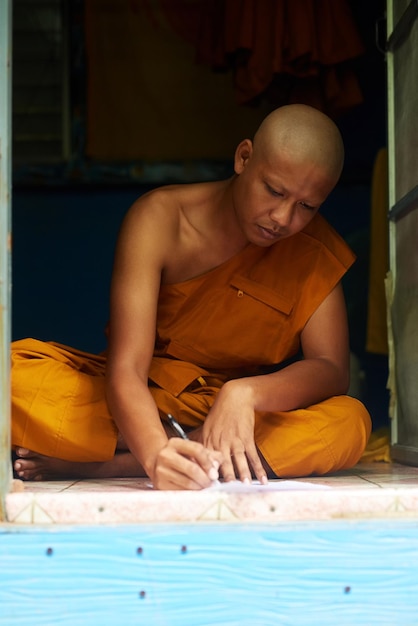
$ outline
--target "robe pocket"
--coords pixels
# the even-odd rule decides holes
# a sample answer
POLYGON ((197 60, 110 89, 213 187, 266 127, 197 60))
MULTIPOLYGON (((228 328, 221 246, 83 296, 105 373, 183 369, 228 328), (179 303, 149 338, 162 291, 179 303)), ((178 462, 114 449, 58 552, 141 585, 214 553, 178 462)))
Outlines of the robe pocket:
POLYGON ((295 305, 290 300, 269 287, 255 282, 243 276, 236 274, 230 278, 228 285, 211 295, 211 299, 202 298, 201 305, 197 302, 189 312, 184 334, 172 340, 167 347, 167 353, 178 359, 192 362, 209 369, 223 370, 231 368, 244 368, 272 364, 282 361, 295 351, 294 347, 295 339, 292 327, 291 314, 295 305))
POLYGON ((243 297, 246 295, 250 296, 261 303, 289 316, 293 308, 293 303, 287 298, 268 287, 259 283, 257 283, 243 276, 235 275, 230 282, 231 287, 237 290, 237 297, 243 297))
POLYGON ((226 286, 221 285, 219 289, 195 301, 188 312, 182 311, 184 318, 182 332, 167 344, 167 353, 173 357, 212 370, 220 370, 250 367, 278 363, 297 351, 298 339, 292 331, 294 302, 271 288, 256 282, 236 273, 229 280, 226 286))
MULTIPOLYGON (((230 295, 228 299, 228 315, 231 320, 229 328, 229 345, 231 352, 237 356, 243 364, 267 365, 281 361, 288 356, 289 350, 293 349, 294 335, 292 331, 293 321, 292 314, 294 307, 292 300, 275 290, 265 285, 258 283, 243 276, 235 275, 230 280, 230 295)), ((223 340, 228 341, 226 335, 223 340)))

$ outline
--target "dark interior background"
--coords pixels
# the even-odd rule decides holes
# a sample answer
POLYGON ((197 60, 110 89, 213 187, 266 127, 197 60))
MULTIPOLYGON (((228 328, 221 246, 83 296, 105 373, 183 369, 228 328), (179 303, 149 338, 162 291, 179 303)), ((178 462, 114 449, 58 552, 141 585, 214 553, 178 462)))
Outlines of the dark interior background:
MULTIPOLYGON (((86 111, 87 89, 87 65, 84 42, 84 2, 78 0, 70 4, 68 19, 71 55, 69 60, 71 128, 71 171, 69 176, 68 163, 46 163, 34 165, 20 160, 15 163, 12 201, 13 221, 13 269, 12 338, 17 339, 28 336, 65 343, 87 351, 98 352, 105 348, 104 328, 108 317, 108 294, 114 248, 119 227, 124 214, 135 199, 150 188, 162 184, 226 176, 230 174, 231 161, 198 159, 195 163, 153 161, 141 176, 130 177, 126 163, 96 163, 86 152, 84 138, 89 126, 86 111)), ((362 382, 362 398, 371 412, 375 428, 387 423, 387 357, 366 352, 368 275, 370 254, 370 187, 373 166, 378 150, 386 145, 386 100, 385 59, 378 41, 386 4, 383 0, 352 1, 348 2, 366 50, 355 66, 363 94, 363 103, 336 117, 346 145, 346 163, 341 181, 321 210, 357 253, 357 261, 344 282, 349 314, 352 352, 358 357, 364 375, 362 382)))

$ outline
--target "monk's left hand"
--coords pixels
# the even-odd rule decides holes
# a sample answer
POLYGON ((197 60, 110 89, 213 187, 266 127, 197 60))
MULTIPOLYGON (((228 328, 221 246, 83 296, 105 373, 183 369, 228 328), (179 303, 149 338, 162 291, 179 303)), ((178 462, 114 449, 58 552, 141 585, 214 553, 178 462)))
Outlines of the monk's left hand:
POLYGON ((249 395, 239 380, 226 382, 220 391, 205 421, 203 428, 203 443, 207 448, 216 450, 221 452, 224 460, 220 469, 225 482, 238 479, 245 482, 251 481, 253 473, 258 480, 263 483, 267 482, 266 472, 263 466, 255 444, 254 436, 255 412, 249 395))

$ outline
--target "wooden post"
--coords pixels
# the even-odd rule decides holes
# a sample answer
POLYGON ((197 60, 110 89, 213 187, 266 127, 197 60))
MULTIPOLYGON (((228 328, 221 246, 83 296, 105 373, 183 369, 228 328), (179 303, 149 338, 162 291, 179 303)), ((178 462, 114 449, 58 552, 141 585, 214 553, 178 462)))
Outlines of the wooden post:
POLYGON ((11 0, 0 0, 0 521, 5 520, 5 497, 10 487, 11 479, 10 445, 10 337, 11 317, 10 313, 11 299, 11 282, 10 278, 11 266, 11 119, 11 59, 12 37, 11 0))

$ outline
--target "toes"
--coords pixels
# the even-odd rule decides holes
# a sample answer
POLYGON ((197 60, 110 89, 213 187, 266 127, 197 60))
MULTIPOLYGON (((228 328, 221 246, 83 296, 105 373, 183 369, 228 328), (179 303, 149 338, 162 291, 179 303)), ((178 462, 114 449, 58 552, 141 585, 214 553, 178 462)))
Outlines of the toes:
POLYGON ((15 450, 15 454, 19 457, 27 457, 31 455, 31 451, 27 449, 23 448, 16 448, 15 450))
POLYGON ((29 461, 25 461, 17 460, 14 464, 14 472, 17 477, 23 480, 35 480, 40 481, 44 478, 39 474, 39 467, 34 463, 29 461))
POLYGON ((39 474, 34 474, 34 470, 30 470, 26 469, 26 470, 15 471, 15 476, 16 476, 20 479, 26 481, 43 481, 44 479, 43 475, 39 474))
POLYGON ((20 467, 16 466, 14 466, 14 476, 23 480, 27 480, 26 473, 24 470, 20 469, 20 467))
POLYGON ((17 460, 14 464, 14 467, 16 471, 29 470, 33 470, 33 468, 37 466, 36 465, 35 463, 29 461, 29 462, 21 460, 17 460))
POLYGON ((27 475, 26 477, 27 472, 25 471, 24 464, 18 461, 17 460, 14 464, 14 471, 16 476, 22 479, 27 479, 27 475))

